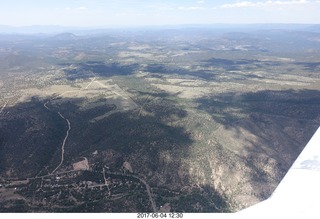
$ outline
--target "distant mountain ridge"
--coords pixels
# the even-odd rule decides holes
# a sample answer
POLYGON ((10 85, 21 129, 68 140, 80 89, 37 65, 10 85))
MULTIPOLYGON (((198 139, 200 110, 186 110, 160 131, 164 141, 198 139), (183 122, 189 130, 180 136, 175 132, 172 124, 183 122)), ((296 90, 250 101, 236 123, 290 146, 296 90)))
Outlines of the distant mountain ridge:
POLYGON ((0 25, 0 34, 39 34, 37 35, 46 34, 58 34, 62 33, 85 34, 93 31, 99 33, 104 31, 118 29, 137 29, 141 30, 148 29, 170 29, 193 28, 215 29, 220 30, 236 29, 247 30, 264 30, 273 29, 290 30, 305 31, 316 32, 320 32, 320 24, 297 24, 265 23, 260 24, 195 24, 173 25, 145 26, 141 26, 123 27, 119 26, 93 27, 74 27, 70 26, 48 25, 44 25, 24 26, 18 27, 14 26, 0 25))
POLYGON ((14 26, 0 25, 0 34, 4 34, 2 33, 9 34, 57 34, 65 32, 72 32, 69 30, 72 30, 73 31, 82 29, 81 30, 85 29, 87 28, 71 27, 67 26, 49 25, 40 25, 28 26, 24 26, 18 27, 14 26))
POLYGON ((52 38, 55 38, 53 39, 61 41, 66 40, 74 40, 78 39, 78 36, 72 33, 67 33, 67 32, 65 33, 61 33, 53 36, 52 38))

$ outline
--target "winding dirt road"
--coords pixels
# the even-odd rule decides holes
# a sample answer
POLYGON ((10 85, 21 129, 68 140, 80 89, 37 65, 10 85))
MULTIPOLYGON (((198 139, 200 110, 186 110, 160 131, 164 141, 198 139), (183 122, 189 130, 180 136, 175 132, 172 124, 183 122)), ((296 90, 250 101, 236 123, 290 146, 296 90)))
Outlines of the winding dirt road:
POLYGON ((68 131, 67 129, 66 135, 61 146, 61 162, 59 164, 51 173, 52 174, 61 166, 64 160, 64 152, 65 144, 69 136, 69 131, 71 130, 71 126, 70 121, 63 116, 60 112, 58 112, 59 116, 66 121, 67 121, 68 127, 68 131))
POLYGON ((3 106, 0 111, 0 115, 8 103, 8 100, 3 106))
POLYGON ((132 174, 117 173, 108 171, 104 171, 108 174, 118 175, 123 176, 127 176, 132 177, 137 179, 145 185, 147 193, 149 197, 150 202, 153 210, 153 212, 157 212, 157 207, 155 202, 152 196, 151 189, 148 183, 143 179, 136 175, 132 174))
POLYGON ((108 192, 109 198, 111 196, 111 192, 106 178, 105 173, 105 168, 103 168, 103 175, 105 183, 106 187, 107 186, 109 193, 108 192))
MULTIPOLYGON (((65 137, 61 146, 61 160, 59 164, 51 173, 52 174, 54 174, 57 169, 63 164, 64 158, 64 151, 66 142, 69 136, 69 133, 71 129, 71 125, 70 121, 63 116, 60 112, 57 112, 61 118, 65 120, 67 122, 68 128, 67 132, 66 133, 65 137)), ((48 110, 51 111, 49 107, 47 105, 50 101, 51 100, 47 101, 43 106, 48 110)))
POLYGON ((96 77, 95 76, 92 80, 91 78, 91 82, 84 88, 84 90, 88 89, 89 86, 95 81, 96 77))
MULTIPOLYGON (((107 171, 106 171, 104 167, 102 172, 104 179, 104 181, 105 181, 103 185, 108 187, 109 193, 109 197, 111 196, 111 192, 106 177, 106 173, 109 174, 113 174, 126 176, 130 176, 137 179, 145 185, 147 193, 148 194, 151 205, 153 212, 157 212, 157 207, 155 202, 152 196, 151 189, 148 183, 143 179, 138 176, 131 174, 114 173, 107 171)), ((65 144, 67 140, 69 135, 69 131, 71 130, 71 126, 70 121, 63 116, 60 112, 58 112, 59 116, 66 121, 68 125, 68 129, 66 133, 66 135, 61 146, 61 161, 59 164, 49 175, 53 175, 60 167, 63 163, 64 159, 64 154, 65 144)), ((95 82, 96 83, 105 88, 110 89, 109 87, 97 80, 96 81, 96 77, 94 77, 85 88, 79 91, 88 89, 91 84, 95 82)), ((127 100, 131 99, 134 104, 136 104, 130 97, 126 97, 114 90, 112 90, 113 93, 127 100)), ((52 100, 50 100, 43 104, 45 108, 50 111, 50 108, 46 105, 52 100)), ((75 91, 67 91, 62 94, 58 95, 61 96, 66 93, 73 92, 75 91)), ((149 100, 149 96, 144 103, 145 105, 148 100, 149 100)), ((100 186, 102 185, 97 185, 100 186)))
MULTIPOLYGON (((62 119, 63 119, 67 122, 68 128, 67 132, 66 133, 65 137, 61 146, 61 160, 59 164, 51 173, 51 175, 55 173, 60 167, 63 164, 64 160, 65 145, 67 140, 69 136, 69 133, 71 129, 71 125, 70 121, 63 116, 60 112, 57 112, 62 119)), ((84 89, 86 90, 93 82, 95 82, 96 77, 94 77, 84 89)), ((78 90, 80 91, 67 91, 59 95, 58 96, 58 97, 63 95, 67 93, 79 92, 83 89, 78 90)), ((46 108, 46 109, 50 111, 50 109, 47 105, 52 99, 51 99, 42 105, 46 108)), ((4 108, 5 107, 7 103, 1 108, 0 114, 4 108)))

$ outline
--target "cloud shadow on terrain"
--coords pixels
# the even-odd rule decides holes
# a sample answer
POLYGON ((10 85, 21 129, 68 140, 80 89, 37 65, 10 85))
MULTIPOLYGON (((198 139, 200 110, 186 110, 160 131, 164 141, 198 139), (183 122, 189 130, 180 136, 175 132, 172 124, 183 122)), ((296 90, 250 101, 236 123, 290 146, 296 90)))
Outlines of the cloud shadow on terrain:
POLYGON ((124 65, 123 65, 119 63, 107 63, 96 61, 88 61, 88 62, 73 64, 75 63, 67 63, 61 64, 61 66, 65 66, 64 71, 68 80, 72 80, 89 78, 93 76, 101 76, 105 77, 130 75, 134 73, 134 71, 138 69, 139 65, 138 64, 124 65))
POLYGON ((313 71, 320 71, 320 62, 295 62, 295 64, 303 66, 306 69, 304 70, 313 71))
MULTIPOLYGON (((272 192, 283 177, 311 137, 319 125, 320 121, 320 91, 316 90, 283 90, 279 91, 265 90, 264 91, 241 93, 230 92, 197 99, 198 109, 203 110, 211 115, 214 122, 221 125, 219 130, 224 130, 223 133, 228 133, 230 134, 217 140, 223 142, 222 146, 244 162, 250 168, 249 175, 250 173, 249 181, 245 182, 238 182, 251 185, 255 192, 257 197, 262 200, 270 196, 272 192), (242 147, 237 146, 237 142, 242 142, 242 147)), ((246 173, 243 169, 238 169, 239 172, 246 173)))
MULTIPOLYGON (((105 99, 99 99, 94 102, 97 106, 92 108, 85 98, 55 98, 46 104, 49 110, 43 106, 49 99, 34 97, 30 102, 20 103, 15 106, 6 108, 0 118, 1 124, 0 138, 1 174, 2 178, 11 177, 21 179, 29 177, 48 175, 59 164, 61 155, 61 145, 67 129, 67 123, 58 115, 59 111, 71 124, 71 129, 65 146, 64 163, 57 172, 71 170, 73 163, 84 157, 88 159, 93 173, 83 177, 87 180, 100 182, 104 180, 101 175, 103 167, 107 166, 109 172, 123 172, 123 164, 126 160, 132 165, 133 173, 145 179, 151 187, 158 207, 169 202, 173 211, 200 211, 192 207, 196 204, 200 205, 203 212, 216 212, 226 209, 227 204, 222 196, 209 186, 200 191, 196 189, 191 193, 185 193, 182 188, 189 185, 188 164, 184 163, 184 159, 188 157, 188 150, 193 141, 185 129, 181 127, 168 125, 165 121, 172 119, 181 119, 188 115, 184 109, 179 108, 171 101, 166 101, 164 94, 160 94, 162 100, 149 102, 143 106, 147 114, 140 114, 138 109, 123 111, 119 111, 111 104, 107 104, 105 99), (94 118, 110 113, 107 117, 92 122, 94 118), (215 203, 207 202, 208 198, 215 203), (83 104, 89 106, 83 108, 83 104), (93 153, 98 150, 98 154, 93 153)), ((146 211, 151 211, 145 191, 141 193, 137 203, 135 190, 130 191, 125 198, 115 202, 101 200, 96 204, 92 203, 82 207, 74 206, 58 208, 65 200, 60 201, 55 198, 47 197, 47 204, 52 200, 51 204, 55 203, 55 210, 45 205, 41 207, 24 202, 26 211, 58 211, 79 212, 83 211, 128 212, 137 210, 146 211), (94 207, 100 205, 99 210, 94 207)), ((22 194, 32 195, 28 199, 42 193, 39 187, 42 183, 30 183, 30 188, 24 189, 22 194)))
POLYGON ((168 75, 178 74, 179 75, 186 76, 190 76, 199 78, 207 80, 212 80, 215 78, 215 74, 214 74, 210 71, 202 70, 190 71, 185 69, 179 68, 174 68, 165 66, 167 65, 157 64, 150 64, 143 70, 145 71, 153 73, 168 75))
POLYGON ((263 61, 252 59, 243 59, 237 60, 218 58, 212 58, 208 60, 203 61, 206 63, 205 67, 213 67, 222 68, 228 71, 232 71, 249 70, 253 70, 258 68, 279 66, 282 63, 275 61, 263 61))
POLYGON ((36 174, 52 159, 55 152, 61 144, 65 131, 61 127, 66 126, 57 113, 50 112, 45 109, 42 103, 34 99, 30 102, 20 103, 12 107, 6 107, 0 116, 0 134, 1 138, 0 145, 0 174, 1 174, 7 177, 14 177, 21 178, 33 176, 36 174))
MULTIPOLYGON (((191 71, 186 69, 169 67, 163 64, 149 64, 145 67, 142 67, 138 64, 125 65, 118 63, 108 63, 91 61, 88 62, 75 64, 73 63, 65 63, 60 65, 66 68, 63 69, 65 73, 68 80, 72 80, 89 78, 95 76, 107 77, 116 76, 121 76, 132 75, 136 70, 141 70, 155 74, 158 74, 159 78, 163 75, 173 75, 175 74, 185 76, 190 76, 199 78, 207 80, 211 80, 215 79, 215 75, 212 71, 206 70, 199 70, 191 71)), ((158 75, 153 75, 156 77, 158 75)))

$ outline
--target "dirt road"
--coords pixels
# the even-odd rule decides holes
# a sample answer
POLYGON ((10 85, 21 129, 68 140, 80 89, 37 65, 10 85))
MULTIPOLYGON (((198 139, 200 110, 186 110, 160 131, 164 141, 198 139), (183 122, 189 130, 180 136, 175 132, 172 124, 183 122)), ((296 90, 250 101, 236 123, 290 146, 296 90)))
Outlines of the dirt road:
POLYGON ((61 146, 61 161, 57 167, 53 170, 51 174, 53 174, 62 164, 64 160, 64 152, 65 144, 69 136, 69 131, 71 130, 71 126, 70 121, 63 116, 60 112, 58 112, 59 116, 67 122, 68 126, 68 131, 67 129, 66 135, 61 146))
POLYGON ((0 115, 8 103, 8 100, 3 106, 0 111, 0 115))

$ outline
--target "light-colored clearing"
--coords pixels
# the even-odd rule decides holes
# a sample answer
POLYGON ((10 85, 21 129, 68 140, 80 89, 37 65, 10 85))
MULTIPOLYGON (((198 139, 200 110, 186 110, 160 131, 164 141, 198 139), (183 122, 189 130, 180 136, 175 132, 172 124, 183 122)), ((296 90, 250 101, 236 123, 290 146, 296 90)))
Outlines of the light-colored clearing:
POLYGON ((212 88, 208 87, 190 87, 175 85, 157 84, 151 84, 157 88, 165 91, 172 94, 176 94, 177 96, 181 98, 185 98, 189 99, 198 98, 203 96, 208 95, 212 93, 212 88))
POLYGON ((84 160, 77 162, 72 164, 74 170, 89 170, 89 163, 87 159, 88 158, 84 158, 84 160))
MULTIPOLYGON (((310 85, 309 83, 294 81, 277 80, 275 80, 277 79, 267 79, 262 81, 265 83, 274 84, 280 85, 284 85, 299 86, 306 86, 310 85)), ((254 78, 253 80, 255 80, 254 78)))
POLYGON ((171 78, 167 78, 166 81, 173 84, 177 84, 177 83, 181 86, 203 86, 207 84, 205 81, 201 80, 189 80, 183 79, 171 78))
POLYGON ((81 52, 77 54, 74 58, 74 60, 82 60, 86 58, 88 56, 83 52, 81 52))
POLYGON ((16 193, 15 189, 13 188, 0 188, 0 199, 1 201, 10 200, 15 200, 20 199, 24 200, 26 199, 22 196, 16 193))
POLYGON ((145 44, 146 45, 141 45, 129 46, 128 49, 133 50, 141 50, 150 49, 151 47, 149 45, 145 44))
POLYGON ((165 213, 169 213, 171 210, 171 208, 170 203, 165 203, 162 207, 161 205, 159 210, 160 214, 161 212, 165 213))
POLYGON ((126 52, 119 52, 118 55, 119 58, 136 57, 140 58, 144 58, 149 59, 154 58, 154 54, 150 53, 138 52, 124 51, 126 52))
POLYGON ((128 162, 126 161, 123 163, 123 167, 131 173, 133 173, 133 170, 131 164, 128 162))

